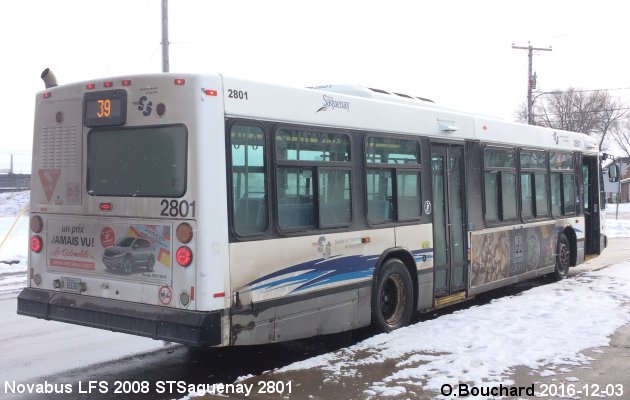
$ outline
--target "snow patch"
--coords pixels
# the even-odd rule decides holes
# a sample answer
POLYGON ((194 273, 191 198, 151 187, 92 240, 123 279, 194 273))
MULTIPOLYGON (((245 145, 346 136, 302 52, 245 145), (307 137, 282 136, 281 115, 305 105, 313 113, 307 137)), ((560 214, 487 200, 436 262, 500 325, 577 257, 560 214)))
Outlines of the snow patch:
POLYGON ((398 369, 381 380, 370 385, 364 394, 377 397, 401 394, 401 384, 406 381, 425 382, 424 389, 438 391, 443 384, 467 382, 479 385, 489 382, 512 384, 508 377, 513 367, 521 365, 542 370, 540 376, 551 376, 556 374, 554 365, 573 366, 587 365, 593 359, 581 353, 586 349, 609 345, 609 336, 630 321, 630 310, 624 304, 630 301, 630 261, 600 271, 588 273, 556 283, 534 288, 519 295, 497 299, 488 304, 459 311, 392 332, 375 336, 346 349, 316 357, 281 368, 278 372, 318 368, 330 375, 339 376, 350 370, 369 364, 376 368, 387 360, 397 360, 398 369))

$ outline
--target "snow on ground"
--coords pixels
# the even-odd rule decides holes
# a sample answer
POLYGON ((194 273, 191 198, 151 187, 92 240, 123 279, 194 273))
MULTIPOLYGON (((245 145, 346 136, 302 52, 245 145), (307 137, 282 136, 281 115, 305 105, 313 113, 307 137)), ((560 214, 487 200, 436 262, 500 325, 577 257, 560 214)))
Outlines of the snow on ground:
POLYGON ((17 216, 21 208, 25 208, 27 212, 30 204, 30 191, 24 191, 20 192, 14 192, 0 193, 0 218, 5 216, 12 217, 17 216))
POLYGON ((630 262, 625 262, 601 271, 584 274, 557 283, 534 288, 519 295, 500 298, 488 304, 459 311, 386 334, 375 336, 348 348, 292 364, 280 369, 277 373, 308 369, 319 369, 332 380, 340 376, 354 376, 357 370, 368 365, 374 370, 387 362, 396 361, 396 368, 382 379, 372 382, 364 392, 367 399, 406 394, 405 385, 422 385, 423 389, 438 391, 443 384, 496 382, 508 385, 513 383, 508 377, 515 367, 521 365, 538 370, 541 376, 553 374, 556 365, 574 366, 586 364, 592 359, 580 353, 586 349, 608 345, 610 335, 630 320, 630 262))
MULTIPOLYGON (((617 204, 606 204, 606 208, 605 211, 607 215, 608 218, 614 218, 615 214, 617 211, 617 204)), ((618 209, 619 214, 630 214, 630 203, 620 203, 618 209)))
POLYGON ((26 284, 26 278, 28 243, 28 220, 29 192, 13 192, 11 193, 0 193, 0 299, 8 297, 16 296, 19 292, 26 284), (26 211, 18 218, 22 209, 26 211))

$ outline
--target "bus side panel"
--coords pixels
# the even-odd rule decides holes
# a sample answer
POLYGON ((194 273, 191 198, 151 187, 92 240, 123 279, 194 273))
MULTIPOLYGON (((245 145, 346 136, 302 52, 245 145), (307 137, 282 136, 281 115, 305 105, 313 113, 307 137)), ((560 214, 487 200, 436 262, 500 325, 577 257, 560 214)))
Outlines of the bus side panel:
POLYGON ((383 251, 395 246, 394 228, 376 230, 338 233, 321 235, 235 243, 230 244, 231 282, 233 297, 239 298, 232 311, 232 331, 236 344, 247 344, 262 343, 270 337, 282 341, 326 333, 332 333, 368 325, 371 317, 370 293, 375 265, 383 251))
POLYGON ((200 76, 192 83, 199 87, 194 115, 198 115, 196 128, 189 137, 189 152, 192 162, 189 181, 197 190, 198 209, 196 238, 199 245, 197 251, 197 310, 222 310, 230 306, 229 280, 229 264, 227 200, 225 137, 222 81, 220 76, 200 76), (217 95, 206 95, 203 89, 218 91, 217 95))
POLYGON ((471 232, 471 263, 470 290, 471 294, 475 294, 543 274, 552 271, 555 264, 555 257, 557 238, 556 221, 546 221, 544 222, 516 227, 512 226, 488 229, 480 231, 471 232))
POLYGON ((418 279, 418 296, 417 309, 422 310, 433 307, 433 286, 434 282, 433 271, 433 233, 431 224, 425 224, 423 225, 415 225, 396 227, 396 246, 409 249, 414 257, 418 279))

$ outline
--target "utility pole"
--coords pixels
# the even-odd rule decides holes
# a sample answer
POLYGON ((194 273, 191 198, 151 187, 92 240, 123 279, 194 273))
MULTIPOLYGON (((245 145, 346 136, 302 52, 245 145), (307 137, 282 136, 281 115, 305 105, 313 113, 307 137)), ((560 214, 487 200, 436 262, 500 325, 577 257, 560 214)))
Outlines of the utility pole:
POLYGON ((513 50, 514 49, 528 50, 529 65, 528 68, 528 82, 527 105, 527 118, 528 124, 532 125, 534 124, 533 113, 533 108, 532 91, 536 85, 536 74, 532 72, 532 66, 533 52, 534 50, 545 51, 552 51, 551 46, 547 48, 537 48, 533 47, 529 41, 528 46, 524 47, 512 45, 513 50))
POLYGON ((169 53, 168 30, 168 0, 162 0, 162 43, 161 41, 162 49, 162 72, 169 72, 169 53))

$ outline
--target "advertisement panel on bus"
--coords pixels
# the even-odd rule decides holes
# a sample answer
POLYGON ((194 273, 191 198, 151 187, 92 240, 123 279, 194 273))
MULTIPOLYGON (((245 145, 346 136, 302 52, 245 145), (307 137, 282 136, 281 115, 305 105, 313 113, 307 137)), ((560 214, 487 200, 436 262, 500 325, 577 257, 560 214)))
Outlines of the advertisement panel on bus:
POLYGON ((171 225, 152 225, 121 223, 68 221, 52 219, 47 221, 46 244, 46 259, 48 268, 59 272, 112 278, 158 284, 170 283, 171 277, 171 225))

